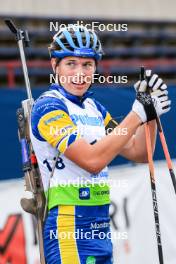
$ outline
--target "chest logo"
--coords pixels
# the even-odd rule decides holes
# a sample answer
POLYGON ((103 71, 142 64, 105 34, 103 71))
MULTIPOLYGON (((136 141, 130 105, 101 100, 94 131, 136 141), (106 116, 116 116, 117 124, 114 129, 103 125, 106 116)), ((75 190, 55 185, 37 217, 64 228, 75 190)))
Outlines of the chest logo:
POLYGON ((103 118, 99 116, 98 117, 94 116, 88 116, 87 114, 85 115, 80 115, 72 114, 71 117, 72 121, 76 124, 78 124, 78 122, 79 122, 84 125, 97 126, 102 126, 103 124, 103 118))

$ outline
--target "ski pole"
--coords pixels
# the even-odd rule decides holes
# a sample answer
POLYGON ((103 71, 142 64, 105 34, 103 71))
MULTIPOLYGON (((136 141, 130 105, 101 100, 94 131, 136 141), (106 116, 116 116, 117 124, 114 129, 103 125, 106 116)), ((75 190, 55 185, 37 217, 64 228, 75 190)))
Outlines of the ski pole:
POLYGON ((156 119, 157 126, 159 134, 160 139, 164 154, 166 159, 167 165, 171 178, 175 193, 176 195, 176 179, 175 174, 173 168, 172 162, 168 148, 166 141, 166 140, 162 126, 161 122, 160 117, 157 116, 156 119))
MULTIPOLYGON (((153 208, 155 224, 156 235, 158 251, 159 262, 160 264, 164 264, 163 255, 162 245, 161 238, 160 226, 159 217, 158 204, 156 190, 155 178, 154 171, 154 166, 152 149, 151 144, 151 140, 149 127, 148 123, 145 123, 144 126, 145 130, 146 144, 147 150, 148 160, 150 175, 150 179, 152 195, 153 208)), ((141 71, 140 76, 141 81, 145 79, 145 71, 144 67, 141 67, 141 71)))
POLYGON ((161 123, 159 116, 158 118, 157 116, 156 120, 159 133, 160 139, 163 149, 164 153, 167 163, 168 169, 170 174, 174 189, 176 195, 176 179, 175 174, 174 172, 172 163, 170 155, 166 141, 163 129, 161 123))
MULTIPOLYGON (((161 143, 165 157, 167 164, 168 169, 170 174, 173 186, 175 193, 176 195, 176 178, 175 173, 173 169, 173 165, 172 162, 168 148, 166 140, 162 126, 161 121, 159 116, 157 116, 156 119, 157 126, 158 130, 161 143)), ((150 90, 149 92, 151 93, 152 91, 150 90)), ((149 81, 148 79, 147 81, 149 81)))

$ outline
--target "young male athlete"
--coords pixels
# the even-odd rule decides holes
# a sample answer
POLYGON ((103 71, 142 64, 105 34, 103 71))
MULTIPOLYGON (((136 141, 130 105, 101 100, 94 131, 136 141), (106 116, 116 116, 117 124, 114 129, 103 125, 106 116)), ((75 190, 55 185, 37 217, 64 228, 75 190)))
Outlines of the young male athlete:
POLYGON ((94 32, 83 27, 69 27, 59 31, 54 37, 49 49, 53 71, 58 77, 58 83, 52 84, 49 89, 37 99, 32 109, 31 122, 31 139, 38 160, 45 192, 48 197, 48 214, 45 221, 44 230, 44 240, 46 263, 51 264, 108 264, 112 263, 112 245, 110 237, 109 218, 109 207, 110 203, 107 166, 118 154, 136 162, 147 162, 147 155, 145 143, 144 123, 150 121, 149 125, 152 141, 153 151, 155 147, 156 126, 154 119, 170 110, 170 102, 167 95, 167 87, 160 78, 149 70, 146 73, 149 85, 153 91, 151 97, 146 91, 147 81, 139 81, 135 84, 136 96, 132 109, 122 122, 118 124, 111 116, 109 112, 97 101, 92 98, 89 91, 93 76, 96 70, 97 62, 102 58, 102 49, 100 41, 94 32), (117 131, 124 131, 128 133, 117 133, 117 131), (53 176, 50 176, 53 169, 53 176))

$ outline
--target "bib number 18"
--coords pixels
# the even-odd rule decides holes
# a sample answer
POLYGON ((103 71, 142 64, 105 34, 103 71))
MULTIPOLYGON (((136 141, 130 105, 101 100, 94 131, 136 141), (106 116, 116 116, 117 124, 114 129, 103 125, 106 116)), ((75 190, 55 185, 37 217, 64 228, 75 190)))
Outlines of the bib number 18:
MULTIPOLYGON (((59 157, 56 163, 56 169, 64 169, 65 168, 65 164, 63 163, 63 159, 59 157)), ((47 159, 46 158, 43 162, 44 166, 45 164, 46 166, 50 172, 52 171, 52 167, 47 159)), ((54 161, 56 158, 55 156, 54 161)))

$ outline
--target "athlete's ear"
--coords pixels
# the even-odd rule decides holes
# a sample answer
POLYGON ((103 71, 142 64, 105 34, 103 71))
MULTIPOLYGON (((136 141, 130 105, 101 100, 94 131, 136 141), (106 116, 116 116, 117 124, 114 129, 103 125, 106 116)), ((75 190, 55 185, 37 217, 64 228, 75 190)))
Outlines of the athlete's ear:
POLYGON ((51 62, 52 68, 54 73, 56 73, 56 68, 57 62, 55 58, 51 58, 51 62))

